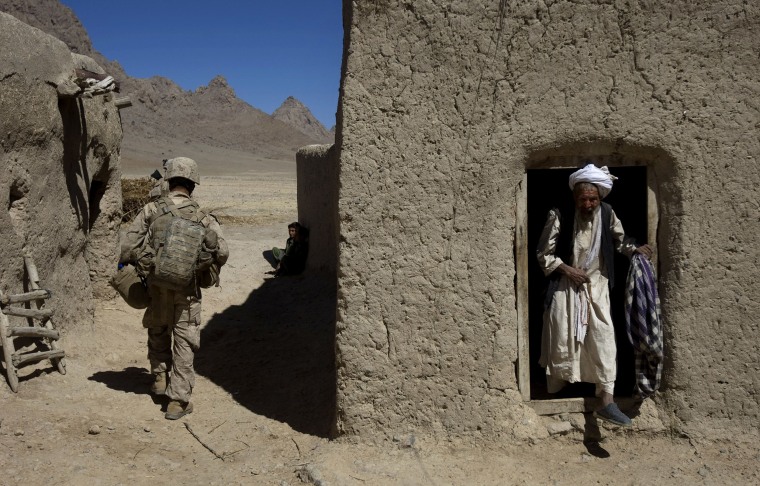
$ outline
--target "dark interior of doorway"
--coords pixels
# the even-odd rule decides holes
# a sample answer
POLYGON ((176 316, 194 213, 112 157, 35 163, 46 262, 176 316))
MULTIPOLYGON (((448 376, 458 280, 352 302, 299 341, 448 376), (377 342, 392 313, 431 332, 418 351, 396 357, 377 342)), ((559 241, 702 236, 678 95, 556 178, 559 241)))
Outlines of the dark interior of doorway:
MULTIPOLYGON (((583 383, 571 384, 555 395, 547 394, 545 372, 538 363, 540 357, 543 307, 543 299, 547 282, 535 258, 535 252, 548 212, 552 208, 571 203, 572 193, 567 185, 569 176, 576 168, 564 169, 533 169, 527 171, 527 186, 529 273, 528 277, 529 291, 529 307, 528 312, 529 324, 531 400, 551 399, 594 396, 594 385, 583 383)), ((604 201, 610 204, 621 221, 627 235, 636 239, 639 244, 647 243, 647 177, 645 165, 624 167, 611 167, 610 172, 619 178, 614 184, 614 188, 604 201)), ((624 311, 624 291, 628 268, 628 258, 616 252, 615 263, 615 284, 611 294, 612 317, 615 328, 618 353, 618 371, 615 386, 615 396, 631 396, 635 382, 633 351, 626 334, 624 311)))

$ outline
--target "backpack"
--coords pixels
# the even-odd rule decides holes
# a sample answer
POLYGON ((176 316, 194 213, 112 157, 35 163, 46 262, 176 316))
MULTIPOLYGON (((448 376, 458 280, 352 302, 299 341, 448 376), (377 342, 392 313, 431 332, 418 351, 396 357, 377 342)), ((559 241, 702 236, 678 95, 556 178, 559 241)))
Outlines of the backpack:
POLYGON ((153 268, 149 276, 151 284, 174 290, 183 290, 194 287, 196 281, 197 262, 201 251, 206 229, 201 223, 207 214, 199 210, 198 205, 195 201, 189 200, 176 205, 168 198, 162 198, 157 201, 158 211, 150 225, 151 238, 149 244, 155 252, 153 268))

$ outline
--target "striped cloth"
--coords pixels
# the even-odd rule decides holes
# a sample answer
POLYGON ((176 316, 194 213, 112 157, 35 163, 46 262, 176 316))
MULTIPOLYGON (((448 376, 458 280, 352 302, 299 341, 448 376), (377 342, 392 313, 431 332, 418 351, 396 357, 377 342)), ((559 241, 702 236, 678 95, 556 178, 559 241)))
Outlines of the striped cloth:
POLYGON ((660 305, 656 282, 651 262, 645 257, 637 253, 633 256, 628 274, 625 295, 625 314, 628 337, 634 349, 636 381, 634 392, 636 396, 643 398, 650 396, 659 388, 662 372, 664 353, 662 335, 662 323, 660 313, 660 305))

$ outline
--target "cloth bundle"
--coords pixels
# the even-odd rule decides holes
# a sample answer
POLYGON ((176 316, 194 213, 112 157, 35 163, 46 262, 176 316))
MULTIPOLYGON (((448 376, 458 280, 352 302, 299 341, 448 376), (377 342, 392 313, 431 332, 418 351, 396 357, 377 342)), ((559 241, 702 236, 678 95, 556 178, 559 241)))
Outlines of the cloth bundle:
POLYGON ((634 349, 636 382, 634 393, 637 397, 645 398, 651 395, 659 388, 662 372, 664 356, 664 351, 662 335, 662 323, 660 313, 660 303, 652 264, 647 258, 639 254, 634 254, 628 274, 625 295, 625 314, 628 337, 634 349))

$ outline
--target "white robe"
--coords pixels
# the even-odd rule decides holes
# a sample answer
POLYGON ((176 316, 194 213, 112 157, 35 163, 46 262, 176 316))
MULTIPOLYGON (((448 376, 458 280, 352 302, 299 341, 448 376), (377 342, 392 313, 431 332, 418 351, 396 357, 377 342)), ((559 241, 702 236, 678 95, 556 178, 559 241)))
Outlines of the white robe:
MULTIPOLYGON (((586 284, 590 296, 588 328, 584 343, 576 342, 574 318, 576 310, 573 285, 565 275, 561 277, 550 307, 544 311, 543 322, 542 348, 540 363, 546 370, 551 392, 556 392, 558 380, 565 382, 584 382, 604 384, 605 391, 610 392, 616 378, 616 351, 615 334, 611 318, 608 280, 600 268, 601 258, 595 258, 587 272, 591 283, 586 284)), ((560 229, 559 215, 553 209, 549 214, 538 245, 537 254, 539 263, 546 276, 550 275, 563 261, 555 255, 560 229)), ((601 207, 597 207, 592 220, 584 222, 576 212, 573 251, 573 262, 563 262, 570 266, 585 259, 586 252, 590 249, 595 228, 601 223, 601 207)), ((616 250, 630 257, 636 248, 633 240, 626 237, 621 223, 613 211, 611 215, 610 228, 616 250)))

